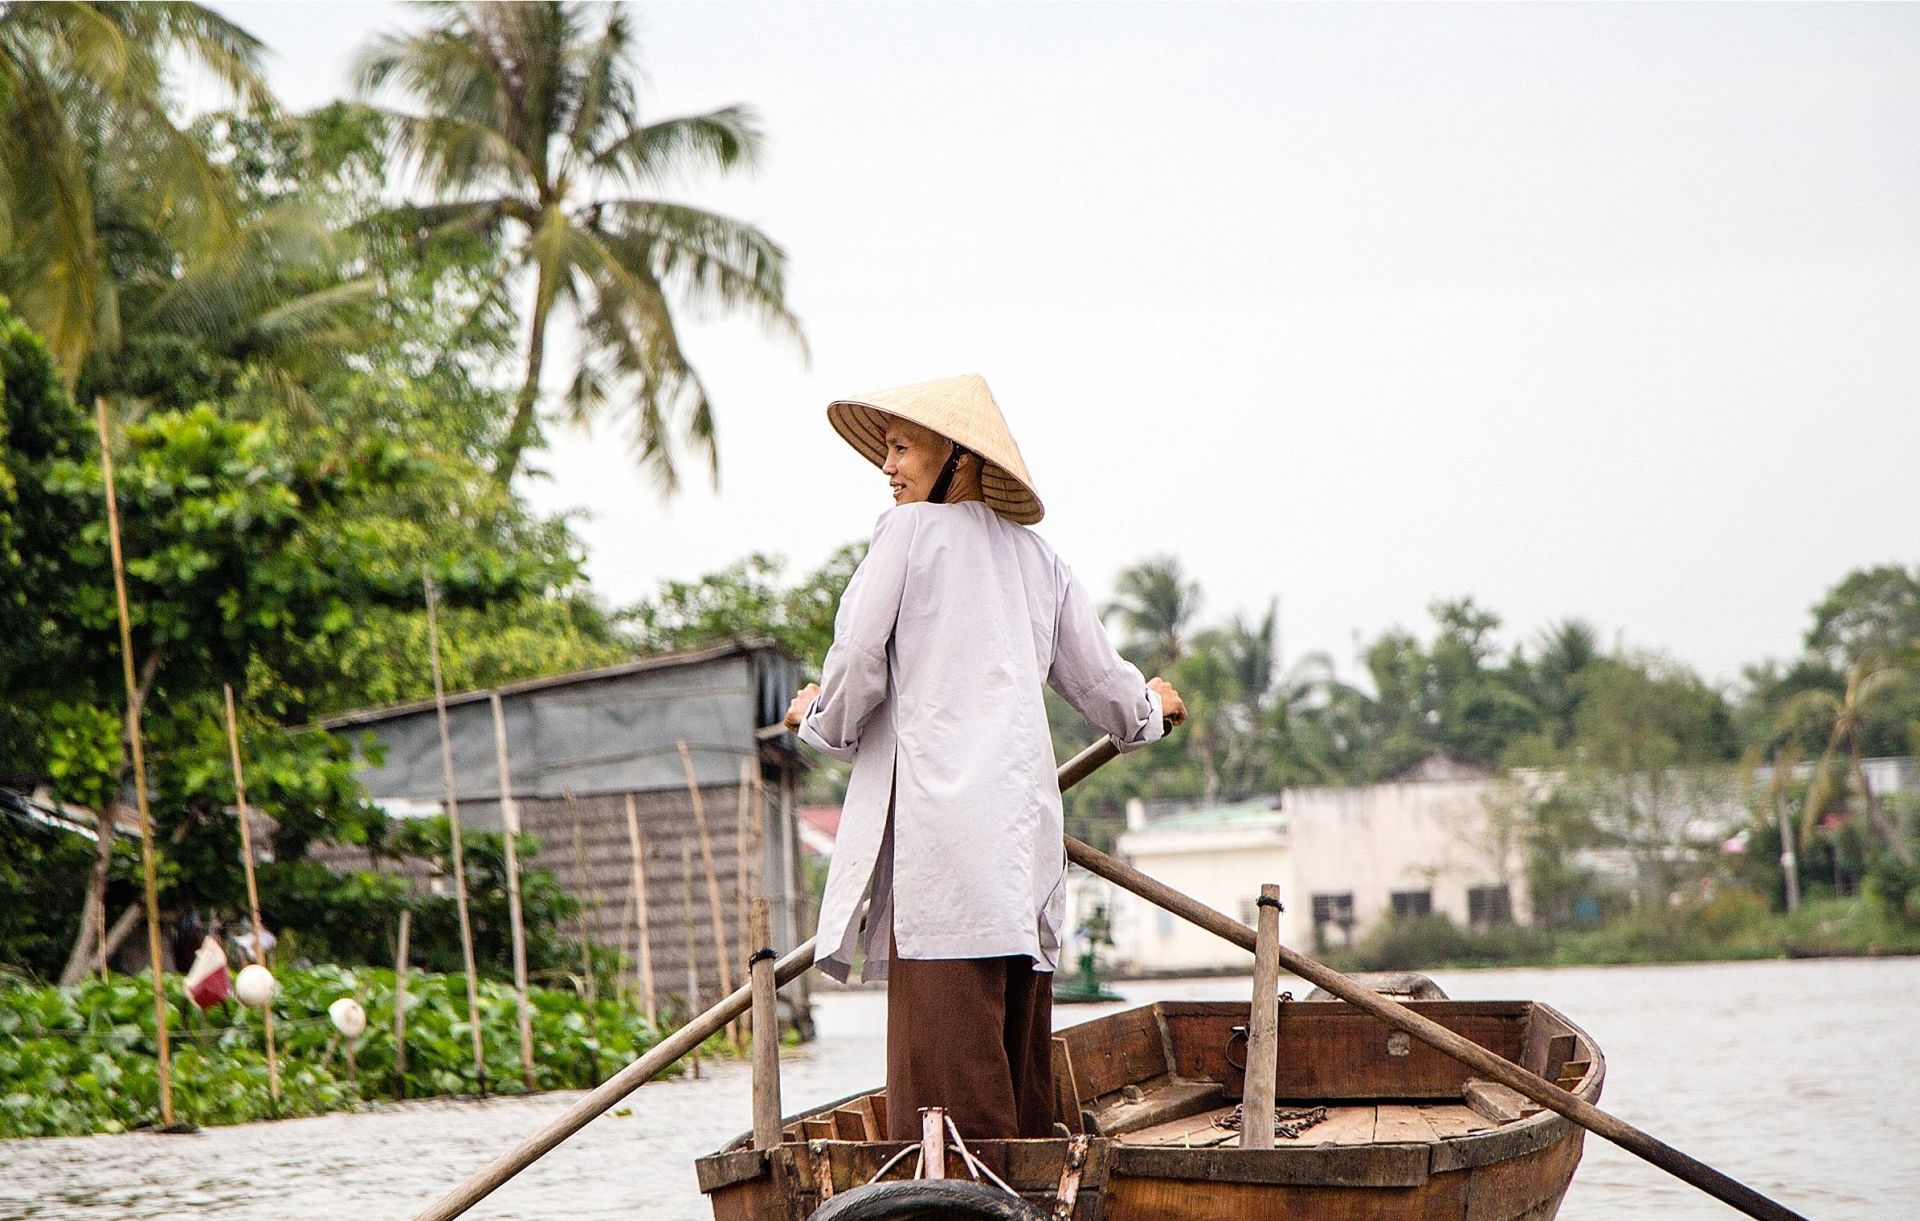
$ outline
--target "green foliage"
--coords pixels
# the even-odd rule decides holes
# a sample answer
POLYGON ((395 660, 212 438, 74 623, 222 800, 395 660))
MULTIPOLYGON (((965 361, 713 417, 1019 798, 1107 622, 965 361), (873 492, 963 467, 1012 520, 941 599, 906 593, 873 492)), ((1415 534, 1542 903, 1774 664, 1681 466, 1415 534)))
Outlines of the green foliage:
POLYGON ((72 930, 81 918, 82 889, 73 881, 86 875, 94 845, 81 837, 24 823, 0 813, 0 901, 0 942, 7 960, 38 976, 56 974, 65 958, 72 930))
POLYGON ((169 114, 172 72, 183 68, 224 84, 241 103, 270 109, 273 103, 258 72, 259 43, 206 6, 190 3, 9 5, 0 24, 0 287, 51 345, 68 387, 89 353, 117 348, 124 320, 138 315, 139 301, 127 263, 160 246, 186 264, 220 258, 239 237, 232 180, 169 114))
POLYGON ((1443 915, 1433 914, 1419 917, 1390 918, 1352 950, 1334 952, 1326 957, 1345 971, 1389 971, 1431 969, 1442 966, 1487 966, 1529 961, 1545 961, 1551 956, 1551 936, 1515 925, 1500 926, 1481 933, 1470 932, 1443 915))
MULTIPOLYGON (((229 1002, 203 1014, 185 1000, 181 977, 168 977, 175 1118, 208 1126, 348 1108, 370 1099, 462 1094, 477 1091, 464 976, 411 972, 408 979, 405 1081, 396 1073, 394 1052, 395 976, 391 969, 276 969, 279 988, 273 1004, 283 1098, 277 1107, 270 1097, 260 1017, 229 1002), (343 1041, 326 1018, 327 1005, 343 995, 357 998, 366 1010, 368 1027, 355 1041, 357 1084, 350 1083, 343 1041)), ((0 1138, 121 1131, 155 1122, 158 1104, 153 997, 146 977, 117 977, 62 990, 0 981, 0 1138)), ((531 989, 536 1090, 586 1088, 657 1043, 661 1034, 614 999, 601 1000, 592 1011, 571 991, 531 989)), ((508 984, 485 979, 479 988, 488 1088, 501 1093, 521 1093, 516 996, 508 984)))
POLYGON ((788 584, 783 559, 758 553, 692 582, 666 581, 652 597, 621 613, 617 619, 633 633, 641 650, 651 653, 697 649, 732 639, 770 638, 800 659, 808 675, 812 678, 832 641, 834 616, 843 590, 866 550, 864 542, 841 547, 817 569, 788 584))

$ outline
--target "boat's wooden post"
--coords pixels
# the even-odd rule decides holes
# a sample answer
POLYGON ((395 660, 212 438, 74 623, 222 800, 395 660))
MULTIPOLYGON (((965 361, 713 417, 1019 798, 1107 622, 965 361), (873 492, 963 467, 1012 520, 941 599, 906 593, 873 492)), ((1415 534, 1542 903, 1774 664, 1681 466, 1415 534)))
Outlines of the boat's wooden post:
POLYGON ((780 1144, 782 1110, 779 1059, 780 1034, 774 964, 767 901, 763 898, 754 898, 749 918, 751 942, 754 948, 748 962, 752 1000, 752 1093, 754 1148, 768 1149, 780 1144))
POLYGON ((517 802, 513 795, 503 704, 498 692, 489 692, 492 715, 507 878, 511 943, 517 1006, 520 1055, 524 1088, 530 1092, 534 1090, 534 1072, 529 991, 516 839, 520 831, 517 802))
MULTIPOLYGON (((751 896, 747 863, 748 816, 751 794, 749 770, 752 761, 744 757, 741 761, 740 780, 736 805, 735 846, 736 852, 736 896, 738 925, 744 936, 751 933, 751 896)), ((752 943, 749 953, 767 944, 769 939, 749 936, 752 943)), ((744 1029, 750 1034, 756 1013, 750 1012, 744 1029)))
POLYGON ((423 570, 431 673, 435 700, 443 778, 444 797, 448 812, 457 911, 463 958, 477 1091, 483 1098, 488 1092, 482 1028, 478 1004, 477 970, 472 937, 464 856, 463 835, 457 800, 452 749, 437 630, 437 597, 430 575, 423 570))
POLYGON ((1272 1149, 1275 1137, 1273 1119, 1277 1066, 1278 1035, 1279 915, 1280 911, 1279 890, 1277 884, 1262 884, 1258 901, 1255 959, 1242 1109, 1241 1148, 1272 1149))
POLYGON ((945 1136, 946 1110, 940 1107, 921 1108, 922 1125, 921 1142, 922 1177, 928 1179, 945 1179, 945 1136))
MULTIPOLYGON (((110 548, 127 705, 126 722, 142 847, 144 901, 146 910, 152 987, 156 1017, 156 1051, 161 1125, 168 1128, 173 1126, 169 1009, 164 990, 164 966, 157 900, 157 875, 145 770, 141 720, 143 699, 135 674, 131 636, 130 615, 109 438, 105 397, 96 399, 96 412, 109 532, 110 548)), ((101 836, 113 835, 110 821, 102 820, 101 836)), ((106 933, 103 921, 101 951, 105 959, 106 933)))
MULTIPOLYGON (((719 968, 722 992, 732 992, 731 958, 724 908, 714 864, 712 843, 702 795, 694 769, 688 744, 683 738, 677 742, 696 821, 719 968)), ((737 1029, 730 1029, 729 1039, 737 1049, 740 1041, 737 1029)))
POLYGON ((408 995, 409 951, 411 909, 402 909, 398 928, 396 958, 394 1056, 394 1067, 399 1097, 405 1099, 408 1095, 406 1080, 406 1003, 408 995))
POLYGON ((625 797, 625 809, 631 856, 631 885, 630 896, 636 923, 637 957, 644 1009, 649 1025, 658 1030, 659 1020, 650 942, 650 918, 646 896, 643 841, 639 827, 635 797, 629 792, 625 797))
MULTIPOLYGON (((238 737, 236 706, 232 686, 224 683, 223 687, 231 766, 234 779, 244 874, 247 888, 253 935, 251 954, 255 964, 266 966, 263 929, 250 832, 250 820, 238 737)), ((270 1098, 277 1109, 281 1096, 271 998, 262 1012, 270 1098)))
MULTIPOLYGON (((1288 971, 1381 1020, 1391 1028, 1408 1033, 1489 1078, 1511 1088, 1591 1132, 1601 1136, 1752 1217, 1767 1221, 1806 1221, 1799 1214, 1726 1175, 1397 1002, 1281 944, 1277 947, 1280 964, 1288 971)), ((1255 933, 1242 924, 1069 835, 1066 839, 1068 860, 1219 937, 1250 951, 1256 949, 1255 933)))

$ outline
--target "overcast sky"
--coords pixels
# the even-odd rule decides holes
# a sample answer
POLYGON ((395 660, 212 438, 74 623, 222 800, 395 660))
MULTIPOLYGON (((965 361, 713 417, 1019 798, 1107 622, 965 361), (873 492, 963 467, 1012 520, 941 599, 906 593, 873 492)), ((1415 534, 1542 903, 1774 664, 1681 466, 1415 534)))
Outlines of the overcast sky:
MULTIPOLYGON (((868 530, 888 502, 883 480, 825 425, 830 397, 973 370, 991 382, 1049 508, 1041 530, 1100 595, 1127 563, 1171 551, 1204 586, 1209 621, 1281 598, 1285 657, 1325 649, 1351 674, 1357 643, 1396 623, 1425 631, 1430 601, 1469 593, 1504 616, 1508 643, 1569 615, 1730 681, 1743 663, 1796 651, 1811 602, 1852 567, 1920 558, 1920 6, 1265 6, 677 4, 639 6, 654 115, 748 102, 762 111, 770 150, 757 177, 689 183, 675 196, 758 223, 790 252, 790 300, 812 343, 812 363, 743 322, 689 322, 687 343, 718 405, 723 476, 663 506, 634 472, 618 433, 555 434, 537 504, 580 511, 595 587, 616 604, 760 549, 808 566, 868 530)), ((218 3, 274 50, 269 76, 287 103, 303 108, 342 94, 359 40, 416 18, 396 4, 218 3)))

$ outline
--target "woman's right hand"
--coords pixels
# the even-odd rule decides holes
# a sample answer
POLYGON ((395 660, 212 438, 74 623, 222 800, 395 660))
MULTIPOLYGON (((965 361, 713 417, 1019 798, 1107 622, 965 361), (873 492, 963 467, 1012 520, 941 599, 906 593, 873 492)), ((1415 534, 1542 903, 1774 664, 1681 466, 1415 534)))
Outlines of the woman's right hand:
POLYGON ((800 689, 792 701, 784 719, 785 728, 790 732, 796 732, 821 691, 818 683, 809 683, 800 689))
POLYGON ((1170 726, 1177 726, 1183 723, 1187 715, 1187 711, 1183 701, 1176 689, 1160 677, 1156 676, 1148 681, 1147 688, 1161 697, 1163 717, 1170 726))

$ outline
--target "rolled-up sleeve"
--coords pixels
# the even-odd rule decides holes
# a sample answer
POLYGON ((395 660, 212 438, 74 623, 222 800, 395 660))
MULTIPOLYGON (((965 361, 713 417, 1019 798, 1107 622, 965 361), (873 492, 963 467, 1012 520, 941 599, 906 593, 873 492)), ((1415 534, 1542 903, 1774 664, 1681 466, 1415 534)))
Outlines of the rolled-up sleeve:
POLYGON ((1060 568, 1062 592, 1056 622, 1054 655, 1047 682, 1094 727, 1111 735, 1122 752, 1138 749, 1159 739, 1165 731, 1161 697, 1147 688, 1140 671, 1115 651, 1086 591, 1063 563, 1060 568))
POLYGON ((863 727, 889 691, 888 652, 904 591, 913 527, 913 515, 900 506, 883 513, 875 527, 868 552, 849 581, 836 611, 834 639, 822 667, 821 689, 797 732, 801 740, 835 759, 850 763, 855 758, 863 727))

